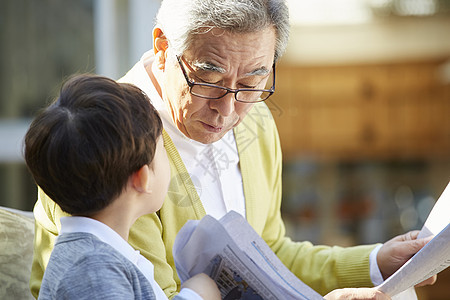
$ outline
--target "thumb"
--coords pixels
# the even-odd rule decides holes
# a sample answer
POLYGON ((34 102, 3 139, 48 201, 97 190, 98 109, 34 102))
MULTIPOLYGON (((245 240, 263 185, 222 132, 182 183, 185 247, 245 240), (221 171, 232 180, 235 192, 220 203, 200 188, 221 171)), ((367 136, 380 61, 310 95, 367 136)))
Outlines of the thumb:
POLYGON ((412 254, 414 254, 424 247, 428 242, 432 240, 434 236, 430 236, 423 238, 417 239, 417 237, 419 233, 419 231, 411 231, 407 233, 402 235, 401 235, 396 238, 398 242, 401 242, 401 244, 405 245, 404 249, 411 253, 412 254))
POLYGON ((430 236, 428 237, 412 240, 410 241, 411 245, 411 251, 415 250, 414 253, 418 252, 420 250, 428 243, 432 240, 434 236, 430 236))

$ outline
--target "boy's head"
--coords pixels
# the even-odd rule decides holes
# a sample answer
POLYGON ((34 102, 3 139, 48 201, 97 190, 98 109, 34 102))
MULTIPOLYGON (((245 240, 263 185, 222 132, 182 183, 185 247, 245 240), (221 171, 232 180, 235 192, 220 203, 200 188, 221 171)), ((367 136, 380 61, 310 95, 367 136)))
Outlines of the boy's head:
POLYGON ((123 192, 131 175, 145 165, 149 165, 153 159, 158 139, 162 131, 162 123, 156 111, 145 94, 138 88, 130 84, 118 83, 108 78, 94 75, 79 75, 68 80, 62 87, 59 98, 34 119, 25 137, 25 160, 37 184, 66 212, 73 215, 90 215, 99 211, 107 206, 123 192))

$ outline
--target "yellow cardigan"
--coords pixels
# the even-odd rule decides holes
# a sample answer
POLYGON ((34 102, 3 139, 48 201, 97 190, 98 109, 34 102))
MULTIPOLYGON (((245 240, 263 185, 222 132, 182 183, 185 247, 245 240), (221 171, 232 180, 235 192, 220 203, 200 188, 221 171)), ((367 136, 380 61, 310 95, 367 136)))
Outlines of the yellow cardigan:
MULTIPOLYGON (((314 246, 309 242, 294 242, 285 235, 285 228, 280 214, 281 196, 281 176, 282 158, 278 134, 275 123, 267 106, 263 102, 255 105, 240 125, 234 129, 239 156, 244 190, 247 220, 262 237, 287 267, 303 281, 322 295, 336 288, 351 287, 372 286, 369 273, 369 255, 375 245, 344 248, 323 246, 314 246)), ((172 251, 172 247, 177 233, 189 219, 200 219, 206 214, 203 206, 184 164, 168 134, 163 132, 164 144, 169 156, 172 178, 166 199, 160 211, 140 217, 130 230, 129 243, 155 265, 155 279, 170 298, 179 290, 179 279, 176 273, 172 251)), ((59 217, 65 215, 57 205, 39 189, 39 197, 34 209, 36 224, 35 250, 30 284, 33 295, 37 297, 43 274, 60 227, 59 217)))

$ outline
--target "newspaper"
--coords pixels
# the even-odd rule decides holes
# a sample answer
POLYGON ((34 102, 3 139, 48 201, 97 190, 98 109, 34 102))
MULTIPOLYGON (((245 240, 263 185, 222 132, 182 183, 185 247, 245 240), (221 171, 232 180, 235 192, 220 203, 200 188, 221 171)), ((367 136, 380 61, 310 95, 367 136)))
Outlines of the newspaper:
POLYGON ((394 299, 409 299, 415 296, 413 287, 417 284, 440 272, 450 266, 450 182, 434 206, 417 238, 423 238, 434 235, 433 239, 418 252, 406 263, 389 278, 376 288, 389 295, 394 299))
POLYGON ((222 299, 323 299, 322 296, 305 284, 286 268, 270 248, 239 213, 232 211, 219 220, 207 215, 199 221, 195 220, 188 221, 178 234, 175 241, 173 249, 175 263, 178 275, 182 282, 199 273, 206 273, 217 283, 222 299))
MULTIPOLYGON (((323 299, 320 295, 301 281, 285 267, 269 247, 247 222, 242 216, 232 210, 219 220, 207 215, 201 221, 195 220, 188 221, 178 234, 174 243, 173 252, 178 275, 182 282, 199 273, 205 273, 215 280, 221 293, 222 299, 323 299)), ((450 265, 450 182, 447 187, 433 208, 419 235, 420 239, 434 234, 434 238, 396 272, 376 288, 395 299, 417 299, 414 289, 415 285, 444 270, 450 265)))

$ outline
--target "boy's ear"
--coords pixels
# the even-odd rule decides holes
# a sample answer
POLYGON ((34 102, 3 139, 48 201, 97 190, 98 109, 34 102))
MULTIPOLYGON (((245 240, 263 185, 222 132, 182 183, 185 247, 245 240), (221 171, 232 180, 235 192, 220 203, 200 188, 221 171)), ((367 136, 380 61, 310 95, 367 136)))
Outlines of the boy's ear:
POLYGON ((157 65, 158 69, 164 70, 165 63, 166 59, 168 45, 168 41, 160 27, 155 27, 153 30, 153 48, 155 55, 155 61, 157 65))
POLYGON ((138 192, 143 193, 151 193, 150 174, 150 168, 148 165, 144 165, 137 171, 132 175, 132 182, 133 188, 135 188, 138 192))

